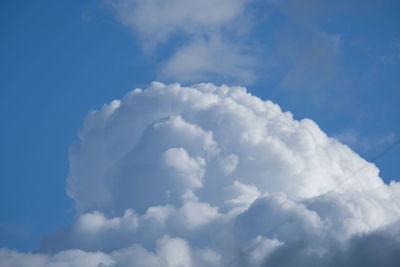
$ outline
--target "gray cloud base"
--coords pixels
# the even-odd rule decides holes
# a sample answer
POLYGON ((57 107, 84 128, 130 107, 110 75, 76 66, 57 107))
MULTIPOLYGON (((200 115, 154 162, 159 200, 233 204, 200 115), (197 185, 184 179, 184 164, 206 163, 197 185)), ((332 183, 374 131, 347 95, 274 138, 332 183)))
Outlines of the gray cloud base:
POLYGON ((400 184, 392 181, 388 186, 378 176, 379 170, 338 141, 325 135, 314 122, 308 119, 296 121, 289 112, 282 112, 279 106, 269 101, 264 101, 248 93, 245 88, 200 84, 185 88, 177 84, 165 85, 155 82, 146 90, 137 89, 89 114, 79 132, 80 142, 70 146, 70 169, 67 192, 76 203, 77 217, 72 224, 45 238, 40 253, 33 254, 21 253, 5 249, 0 250, 0 262, 3 266, 237 266, 398 266, 400 262, 399 252, 400 184))

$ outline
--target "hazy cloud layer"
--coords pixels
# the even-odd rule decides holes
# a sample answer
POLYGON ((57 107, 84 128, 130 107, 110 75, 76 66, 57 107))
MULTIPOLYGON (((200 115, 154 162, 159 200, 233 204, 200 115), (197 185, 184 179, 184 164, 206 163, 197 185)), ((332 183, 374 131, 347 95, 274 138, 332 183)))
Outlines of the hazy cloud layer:
POLYGON ((248 45, 243 37, 250 22, 246 14, 246 4, 251 1, 245 0, 170 0, 166 1, 150 0, 110 0, 109 2, 116 12, 117 16, 123 25, 130 28, 138 38, 144 50, 152 55, 157 54, 157 48, 168 47, 170 51, 162 55, 159 73, 160 78, 175 81, 198 81, 215 77, 221 77, 236 81, 250 82, 254 79, 253 68, 255 59, 252 54, 248 52, 248 45))
POLYGON ((236 266, 397 266, 400 262, 400 184, 395 182, 387 185, 378 176, 379 170, 338 141, 325 135, 313 121, 306 119, 300 121, 294 120, 291 113, 282 111, 279 106, 269 101, 264 101, 247 93, 245 88, 201 84, 190 87, 154 83, 145 90, 137 89, 89 114, 79 132, 80 142, 70 146, 70 169, 67 192, 76 201, 77 219, 70 225, 45 238, 39 254, 26 254, 0 249, 0 262, 2 266, 236 266))
POLYGON ((375 136, 368 138, 365 137, 353 130, 349 129, 336 135, 336 138, 345 144, 346 144, 354 149, 361 151, 365 151, 382 150, 383 148, 387 148, 395 144, 398 138, 394 133, 390 133, 385 135, 375 136))

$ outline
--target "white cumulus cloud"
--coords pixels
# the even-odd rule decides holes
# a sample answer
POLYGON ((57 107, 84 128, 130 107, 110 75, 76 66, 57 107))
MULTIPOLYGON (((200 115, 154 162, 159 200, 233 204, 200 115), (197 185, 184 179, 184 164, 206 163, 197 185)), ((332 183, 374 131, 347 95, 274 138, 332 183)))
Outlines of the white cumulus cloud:
POLYGON ((0 250, 0 265, 5 266, 181 266, 190 267, 231 266, 398 266, 400 261, 400 183, 385 184, 379 176, 379 170, 337 140, 329 137, 310 119, 294 120, 291 113, 282 111, 278 105, 252 95, 242 87, 216 86, 212 84, 198 84, 191 87, 184 87, 178 84, 167 85, 156 82, 145 90, 137 89, 89 114, 79 132, 80 141, 71 145, 67 193, 76 203, 77 217, 73 223, 44 238, 40 253, 20 253, 5 249, 0 250))

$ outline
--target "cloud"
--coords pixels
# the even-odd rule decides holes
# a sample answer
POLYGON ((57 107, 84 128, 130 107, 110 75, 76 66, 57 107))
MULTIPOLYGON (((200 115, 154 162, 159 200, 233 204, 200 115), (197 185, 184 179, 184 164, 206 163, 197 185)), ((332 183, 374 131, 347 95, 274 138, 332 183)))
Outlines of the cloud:
POLYGON ((394 133, 390 133, 378 135, 373 135, 368 137, 360 135, 361 134, 351 129, 348 129, 344 131, 336 135, 336 136, 340 141, 356 150, 365 151, 381 150, 390 146, 394 144, 398 138, 394 133))
POLYGON ((120 22, 131 30, 137 37, 146 53, 154 55, 158 48, 162 47, 168 52, 162 55, 163 62, 160 66, 159 77, 166 80, 193 81, 199 81, 209 78, 231 79, 248 83, 253 81, 254 77, 252 69, 255 62, 253 55, 248 51, 249 44, 245 42, 245 33, 250 23, 246 13, 247 0, 178 0, 160 1, 152 0, 148 1, 140 0, 108 0, 115 11, 120 22))
POLYGON ((204 158, 199 157, 195 159, 191 158, 187 153, 185 149, 181 148, 171 148, 164 152, 164 162, 167 168, 171 168, 175 171, 175 175, 183 180, 180 181, 185 184, 190 188, 202 187, 203 185, 204 168, 205 162, 204 158))
POLYGON ((176 0, 162 1, 152 0, 148 1, 136 0, 114 0, 109 2, 115 9, 121 22, 132 29, 142 39, 148 44, 152 44, 156 45, 161 42, 165 42, 175 34, 179 32, 183 32, 192 35, 196 35, 200 33, 207 34, 211 32, 220 31, 222 27, 228 27, 226 24, 231 22, 243 13, 246 0, 224 0, 220 1, 212 0, 176 0))
POLYGON ((330 5, 323 6, 316 1, 306 1, 300 5, 295 1, 270 1, 226 0, 170 0, 166 1, 150 0, 108 0, 118 20, 134 34, 146 53, 157 59, 157 78, 173 82, 199 82, 208 80, 250 84, 265 76, 272 80, 279 80, 276 84, 280 89, 292 91, 297 90, 314 92, 320 102, 325 96, 328 85, 337 81, 339 75, 343 81, 342 66, 338 59, 342 40, 340 35, 327 32, 320 26, 326 17, 331 17, 341 8, 330 5), (255 73, 255 67, 263 68, 261 77, 255 73), (275 15, 283 16, 281 20, 274 20, 275 15), (264 48, 258 47, 260 42, 264 48), (259 64, 262 59, 264 64, 259 64))
MULTIPOLYGON (((296 99, 295 103, 299 103, 298 98, 302 99, 301 103, 326 106, 339 105, 334 101, 328 101, 333 97, 343 97, 342 88, 349 88, 350 78, 348 74, 347 58, 342 47, 347 44, 347 37, 341 30, 337 30, 340 26, 337 16, 344 5, 351 6, 343 1, 337 1, 337 6, 312 0, 298 1, 287 0, 289 1, 256 1, 266 16, 258 15, 257 24, 264 36, 260 34, 256 37, 266 48, 262 55, 264 60, 263 66, 265 75, 264 80, 270 83, 290 100, 296 99)), ((349 98, 348 89, 345 99, 349 98)))
POLYGON ((17 252, 5 249, 0 250, 0 262, 2 266, 202 266, 354 266, 358 264, 369 266, 397 266, 399 262, 400 184, 396 182, 385 184, 379 176, 379 170, 334 138, 329 138, 311 119, 294 120, 291 113, 282 111, 278 105, 249 94, 245 88, 202 84, 186 87, 176 84, 166 85, 155 81, 145 90, 137 89, 89 114, 79 132, 80 141, 70 146, 70 168, 67 191, 76 204, 77 214, 73 223, 44 238, 40 252, 32 254, 17 252))
POLYGON ((79 250, 64 251, 51 256, 42 254, 28 254, 18 253, 13 251, 2 249, 0 252, 0 257, 2 266, 7 267, 23 266, 40 267, 61 267, 65 266, 78 267, 85 266, 89 267, 108 266, 112 266, 114 262, 109 256, 103 253, 99 252, 92 253, 79 250))
POLYGON ((252 70, 255 60, 252 54, 239 45, 231 43, 227 41, 220 40, 219 37, 214 37, 209 40, 198 39, 193 41, 180 49, 167 61, 164 64, 159 77, 169 80, 180 76, 183 82, 192 81, 199 81, 213 77, 217 80, 219 76, 227 80, 250 83, 255 80, 255 76, 252 70))

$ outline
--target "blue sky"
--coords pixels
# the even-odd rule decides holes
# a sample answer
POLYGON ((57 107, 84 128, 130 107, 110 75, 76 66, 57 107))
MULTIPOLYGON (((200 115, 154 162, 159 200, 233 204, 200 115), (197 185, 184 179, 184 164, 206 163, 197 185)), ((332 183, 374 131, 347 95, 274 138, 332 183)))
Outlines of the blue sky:
MULTIPOLYGON (((190 84, 202 81, 246 86, 253 95, 276 102, 284 109, 291 111, 297 119, 312 118, 327 134, 337 137, 367 159, 371 159, 396 141, 400 135, 400 89, 400 20, 398 16, 400 5, 398 1, 338 1, 334 4, 323 4, 319 1, 306 1, 297 5, 289 1, 254 1, 245 15, 233 24, 235 29, 227 27, 218 32, 198 36, 185 29, 169 34, 165 40, 155 41, 149 29, 124 22, 123 16, 102 1, 3 1, 0 5, 0 53, 1 137, 0 195, 1 199, 0 232, 0 246, 24 251, 37 249, 41 237, 70 222, 75 214, 73 203, 64 192, 68 173, 68 147, 73 142, 87 112, 124 95, 128 91, 137 87, 146 87, 152 80, 190 84), (216 71, 207 72, 200 66, 181 66, 172 59, 186 48, 210 47, 210 42, 213 50, 233 53, 220 57, 232 66, 216 65, 216 71)), ((400 144, 376 161, 384 181, 400 180, 400 144)))

